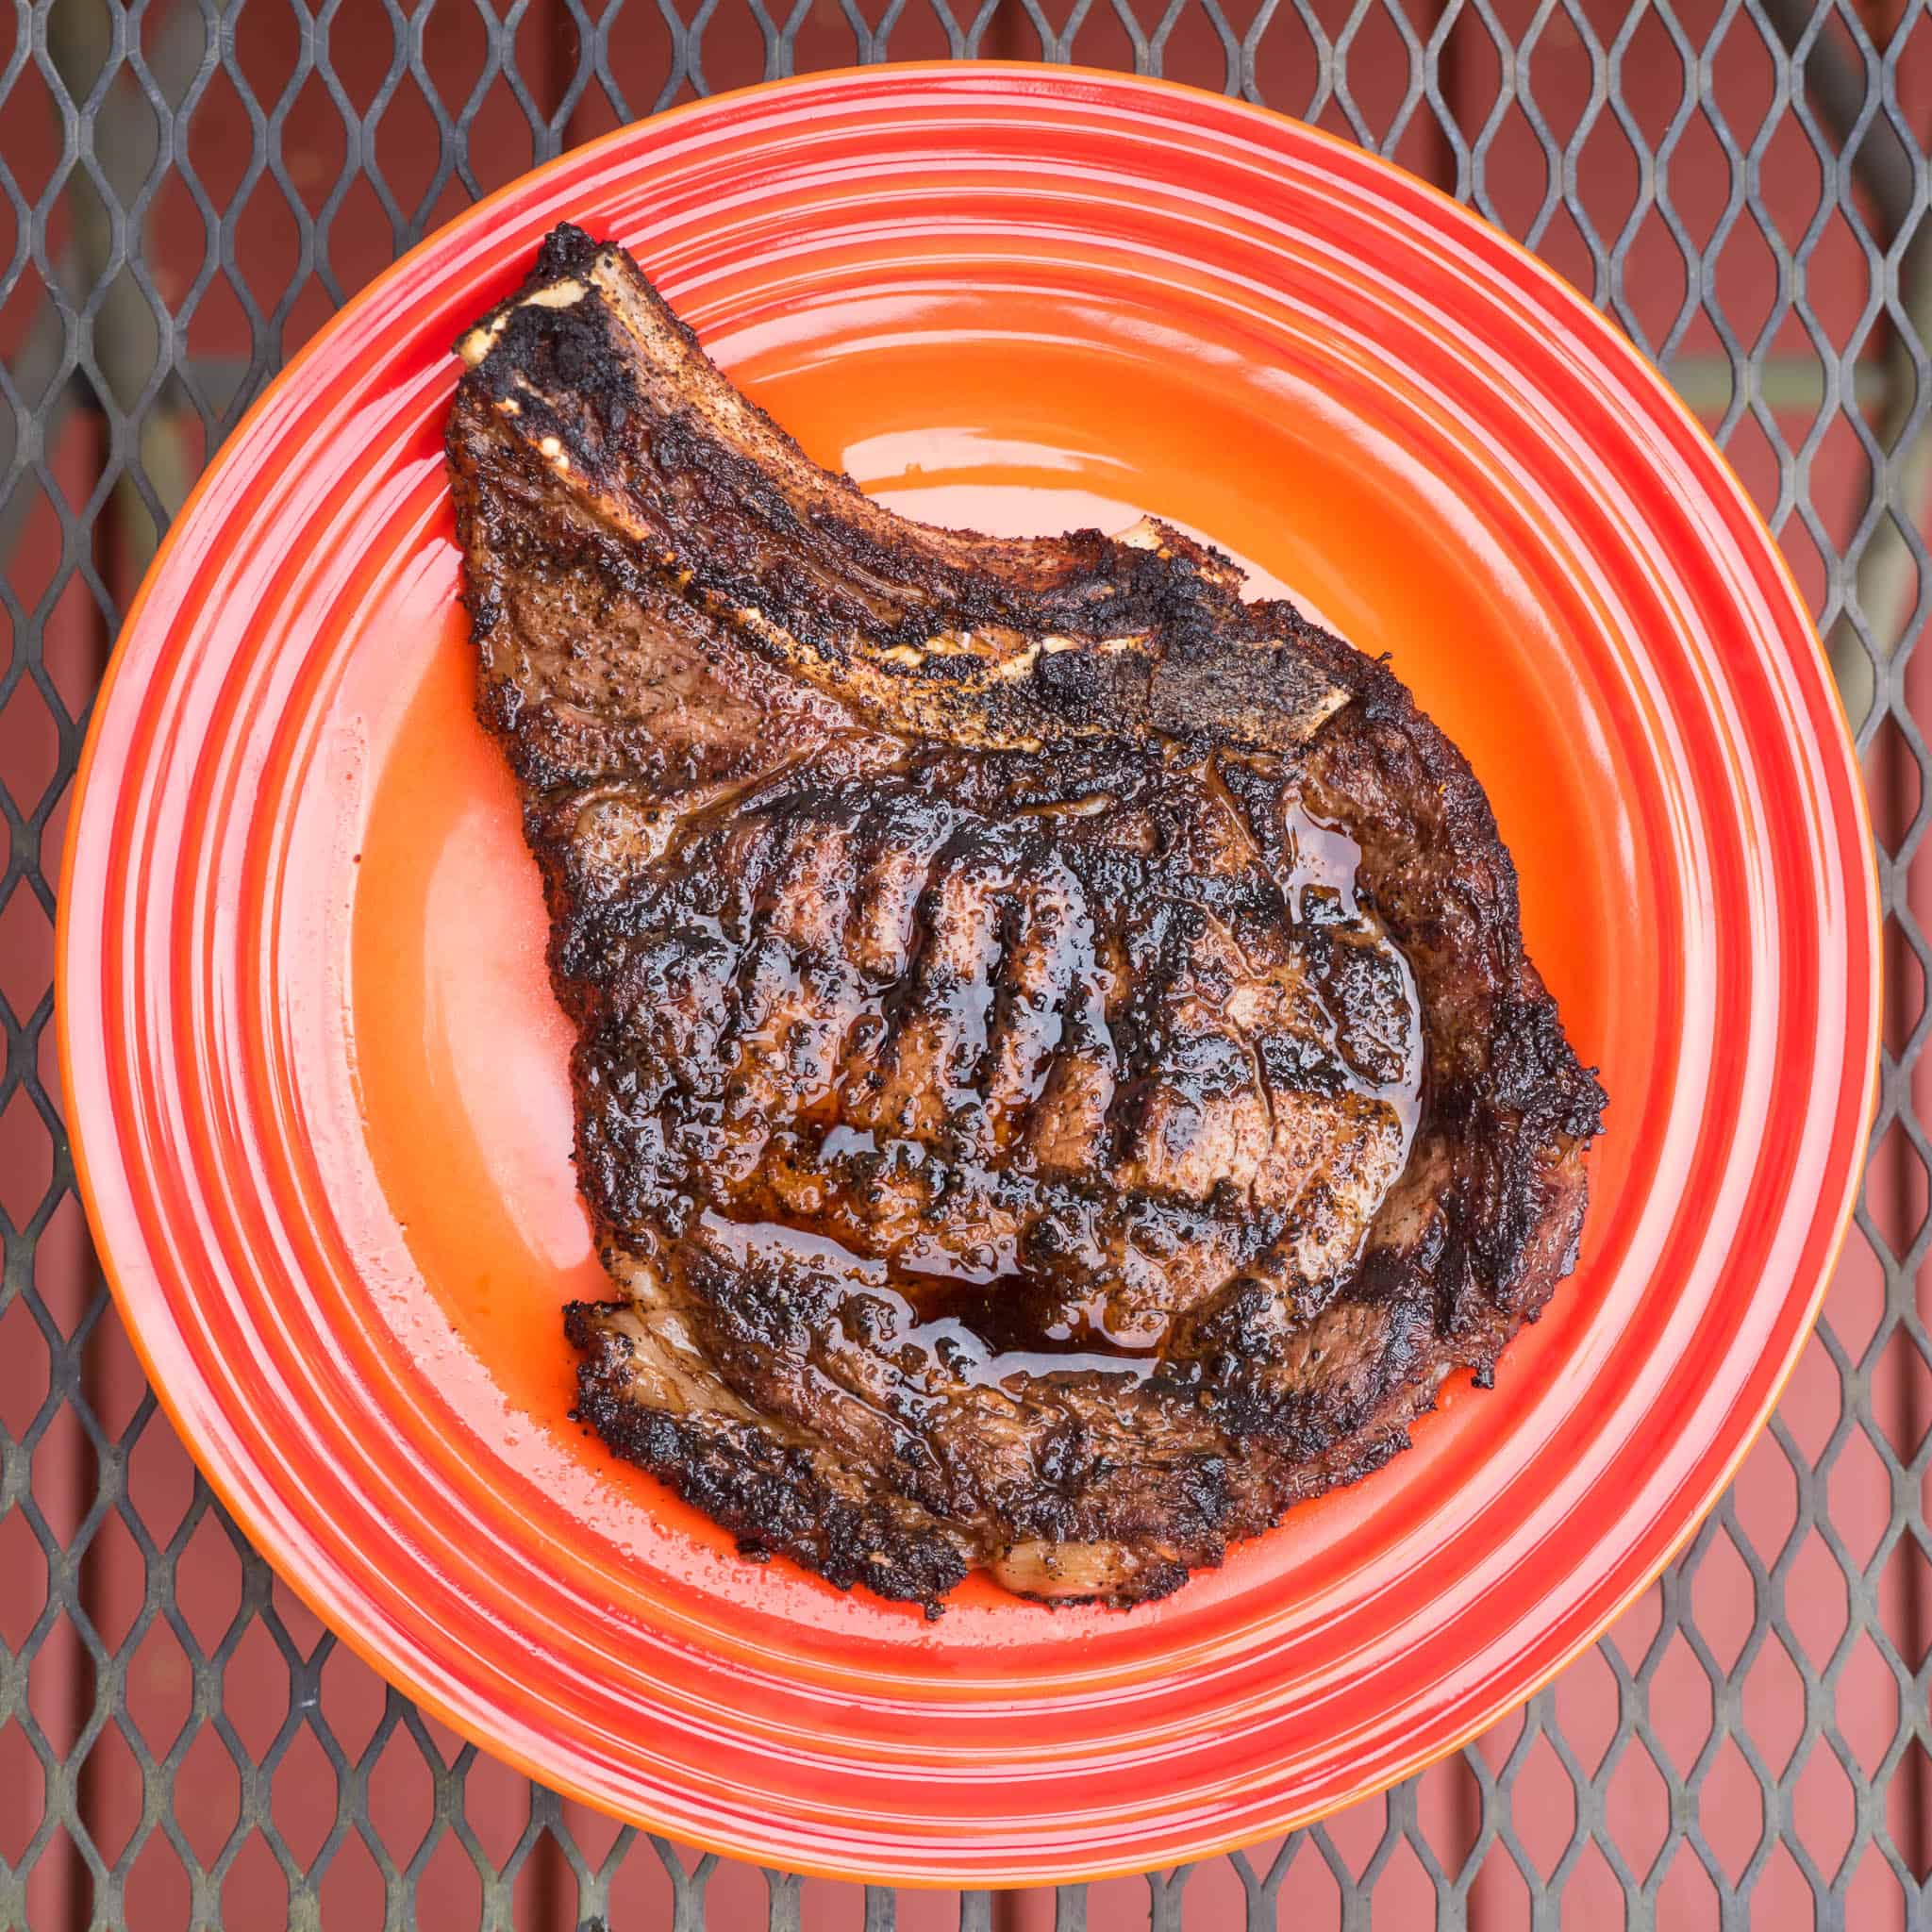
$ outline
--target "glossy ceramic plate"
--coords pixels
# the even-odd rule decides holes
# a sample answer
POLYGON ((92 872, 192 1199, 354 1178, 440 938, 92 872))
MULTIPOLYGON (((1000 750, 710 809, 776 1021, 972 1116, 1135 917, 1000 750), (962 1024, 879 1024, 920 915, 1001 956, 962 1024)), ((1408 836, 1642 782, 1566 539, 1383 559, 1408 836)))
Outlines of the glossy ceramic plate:
POLYGON ((1072 1876, 1174 1861, 1267 1834, 1401 1777, 1523 1699, 1641 1588, 1720 1491, 1794 1360, 1844 1227, 1873 1095, 1876 909, 1857 774, 1811 627, 1742 491, 1652 371, 1563 285, 1479 222, 1409 177, 1283 119, 1174 87, 1033 68, 883 69, 759 89, 661 116, 543 168, 449 226, 368 290, 286 373, 211 467, 131 615, 94 723, 62 900, 61 1009, 67 1091, 91 1213, 126 1319, 158 1391, 212 1483, 271 1560, 349 1642, 463 1732, 561 1788, 682 1839, 791 1867, 967 1884, 1072 1876), (601 1288, 571 1173, 566 1029, 543 981, 544 914, 502 759, 475 724, 440 438, 458 330, 519 280, 543 230, 564 217, 628 244, 728 370, 820 458, 925 519, 1019 533, 1160 515, 1212 537, 1399 672, 1474 761, 1520 866, 1528 943, 1612 1097, 1579 1271, 1483 1393, 1454 1383, 1407 1455, 1369 1482, 1305 1508, 1157 1607, 1054 1612, 971 1582, 942 1620, 737 1557, 726 1537, 574 1429, 558 1303, 601 1288))

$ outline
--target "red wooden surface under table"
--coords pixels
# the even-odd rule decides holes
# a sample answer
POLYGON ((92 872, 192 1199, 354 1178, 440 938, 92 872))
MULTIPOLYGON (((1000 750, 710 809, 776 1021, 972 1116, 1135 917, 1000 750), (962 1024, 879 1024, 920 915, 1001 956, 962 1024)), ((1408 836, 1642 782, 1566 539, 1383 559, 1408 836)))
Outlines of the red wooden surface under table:
MULTIPOLYGON (((221 1650, 242 1603, 242 1566, 219 1519, 205 1512, 177 1565, 179 1611, 212 1665, 200 1679, 164 1620, 125 1664, 125 1718, 162 1757, 199 1698, 219 1706, 248 1757, 258 1756, 286 1717, 292 1674, 261 1620, 221 1650)), ((289 352, 336 307, 318 276, 292 286, 300 236, 282 191, 263 176, 235 217, 236 254, 289 352)), ((1517 1716, 1474 1747, 1491 1768, 1524 1753, 1507 1801, 1519 1846, 1547 1878, 1571 1838, 1576 1799, 1552 1742, 1517 1716)), ((434 1758, 454 1759, 458 1740, 428 1723, 429 1754, 399 1728, 368 1780, 372 1821, 398 1864, 407 1864, 432 1821, 434 1758)), ((163 1798, 201 1863, 221 1855, 242 1808, 242 1774, 214 1726, 199 1730, 163 1798)), ((1794 315, 1757 341, 1780 296, 1774 242, 1745 220, 1717 262, 1711 296, 1746 346, 1812 351, 1794 315)), ((312 75, 281 115, 279 143, 288 180, 312 213, 335 192, 348 152, 341 111, 312 75)), ((337 1775, 305 1729, 272 1772, 272 1815, 299 1861, 318 1853, 337 1823, 337 1775)), ((1859 1564, 1890 1521, 1889 1474, 1862 1430, 1852 1427, 1817 1501, 1859 1564)), ((1815 1532, 1787 1574, 1784 1620, 1815 1666, 1831 1657, 1851 1614, 1845 1569, 1815 1532)), ((1711 1732, 1711 1679, 1679 1633, 1649 1686, 1654 1739, 1684 1774, 1711 1732)), ((32 1462, 33 1495, 63 1541, 79 1531, 94 1499, 96 1450, 70 1408, 42 1435, 32 1462)), ((71 1628, 58 1618, 30 1665, 29 1701, 55 1751, 65 1753, 94 1705, 92 1667, 71 1628)), ((1800 1476, 1782 1444, 1767 1437, 1750 1454, 1735 1489, 1735 1528, 1769 1565, 1797 1522, 1800 1476)), ((104 664, 111 625, 79 576, 71 575, 45 628, 45 662, 68 707, 79 709, 104 664)), ((1729 1741, 1701 1786, 1699 1818, 1711 1852, 1734 1876, 1768 1830, 1757 1781, 1729 1741)), ((1869 1775, 1904 1721, 1892 1674, 1863 1641, 1838 1680, 1832 1722, 1869 1775)), ((1651 343, 1666 340, 1688 296, 1683 253, 1653 208, 1624 257, 1622 292, 1651 343)), ((242 191, 255 138, 230 81, 217 71, 190 136, 192 165, 218 209, 242 191)), ((1822 182, 1814 151, 1788 113, 1757 162, 1756 190, 1788 249, 1814 225, 1822 182)), ((86 1611, 112 1653, 144 1598, 143 1558, 111 1513, 93 1535, 83 1568, 86 1611)), ((1803 1684, 1774 1636, 1742 1680, 1742 1726, 1775 1774, 1805 1724, 1803 1684)), ((1512 234, 1529 235, 1546 200, 1545 161, 1529 123, 1512 108, 1489 145, 1481 184, 1512 234)), ((1627 109, 1654 144, 1680 112, 1686 68, 1655 18, 1636 29, 1616 76, 1627 109)), ((1848 423, 1836 420, 1801 480, 1828 541, 1843 549, 1865 509, 1871 469, 1848 423)), ((1854 1789, 1829 1750, 1816 1749, 1796 1784, 1793 1832, 1819 1869, 1832 1873, 1854 1837, 1854 1789)), ((1665 1779, 1636 1744, 1607 1784, 1607 1824, 1626 1865, 1643 1873, 1670 1828, 1665 1779)), ((142 1819, 142 1787, 134 1758, 110 1724, 89 1757, 81 1801, 96 1845, 110 1861, 142 1819)), ((375 129, 375 155, 407 214, 427 191, 439 166, 438 128, 409 81, 375 129)), ((1745 1563, 1722 1538, 1696 1571, 1687 1609, 1725 1669, 1754 1624, 1745 1563)), ((72 1337, 99 1287, 76 1203, 67 1196, 39 1249, 36 1280, 56 1321, 72 1337)), ((1446 109, 1466 139, 1490 119, 1505 77, 1490 30, 1461 11, 1441 59, 1446 109)), ((128 1491, 157 1541, 164 1542, 194 1497, 186 1456, 159 1418, 133 1441, 128 1491)), ((1595 79, 1590 50, 1559 9, 1535 39, 1535 96, 1560 142, 1586 108, 1595 79)), ((1602 238, 1621 232, 1640 191, 1638 161, 1607 115, 1577 156, 1575 198, 1602 238)), ((47 999, 53 933, 25 886, 0 910, 0 995, 24 1019, 47 999)), ((1862 253, 1835 216, 1809 265, 1808 300, 1833 345, 1865 325, 1869 279, 1862 253)), ((201 270, 207 231, 178 178, 155 198, 144 250, 158 295, 177 306, 201 270)), ((36 190, 55 170, 62 135, 50 91, 30 65, 0 115, 0 150, 16 177, 36 190)), ((1709 126, 1691 116, 1670 162, 1669 193, 1695 246, 1732 193, 1731 171, 1709 126)), ((1745 142, 1773 110, 1774 65, 1747 20, 1710 57, 1710 95, 1745 142)), ((145 1400, 142 1377, 108 1308, 77 1343, 88 1395, 111 1442, 145 1400)), ((1842 1423, 1841 1377, 1824 1342, 1811 1341, 1779 1411, 1805 1474, 1842 1423)), ((1617 1726, 1619 1689, 1608 1662, 1592 1652, 1552 1692, 1559 1733, 1591 1771, 1617 1726)), ((1932 1422, 1932 1374, 1901 1335, 1874 1374, 1873 1418, 1905 1461, 1932 1422)), ((43 1196, 53 1159, 48 1126, 21 1094, 0 1118, 0 1208, 20 1226, 43 1196)), ((1385 10, 1368 12, 1347 67, 1356 107, 1372 130, 1385 129, 1409 85, 1409 63, 1385 10)), ((32 801, 57 773, 57 732, 38 691, 25 682, 0 715, 0 766, 15 797, 32 801)), ((0 1422, 18 1439, 43 1402, 50 1354, 24 1301, 0 1315, 0 1422)), ((18 1512, 0 1515, 0 1641, 17 1652, 41 1620, 47 1592, 40 1546, 18 1512)), ((359 175, 327 230, 329 273, 350 293, 393 258, 391 223, 359 175)), ((274 105, 301 58, 296 13, 251 5, 234 20, 235 57, 259 100, 274 105)), ((1479 1829, 1477 1774, 1454 1757, 1421 1779, 1420 1824, 1452 1874, 1479 1829)), ((1926 1211, 1926 1173, 1900 1135, 1876 1150, 1868 1206, 1894 1254, 1907 1248, 1926 1211)), ((527 1827, 529 1792, 522 1777, 479 1759, 467 1774, 464 1814, 485 1855, 499 1863, 527 1827)), ((376 1726, 390 1693, 358 1658, 334 1648, 318 1676, 323 1709, 353 1762, 376 1726)), ((1853 1233, 1827 1304, 1826 1322, 1855 1360, 1885 1313, 1884 1276, 1865 1237, 1853 1233)), ((359 112, 391 67, 388 13, 346 6, 327 32, 333 72, 359 112)), ((499 186, 534 158, 526 112, 499 80, 476 118, 467 152, 481 188, 499 186)), ((423 22, 422 60, 447 102, 463 100, 483 62, 482 24, 469 10, 437 7, 423 22)), ((1928 1637, 1927 1566, 1907 1539, 1880 1575, 1877 1618, 1914 1667, 1928 1637)), ((515 51, 541 110, 557 110, 577 29, 560 4, 523 14, 515 51)), ((165 1833, 152 1834, 128 1889, 131 1924, 160 1928, 190 1923, 190 1881, 165 1833)), ((482 1894, 470 1853, 443 1833, 417 1891, 424 1927, 476 1924, 482 1894)), ((381 1923, 384 1886, 354 1831, 333 1853, 321 1894, 325 1922, 351 1927, 381 1923)), ((220 1898, 225 1924, 279 1924, 288 1899, 278 1864, 258 1838, 235 1858, 220 1898)), ((108 457, 98 415, 71 410, 44 453, 47 487, 84 506, 108 457)), ((715 90, 764 77, 764 42, 749 11, 729 0, 706 31, 703 78, 715 90)), ((1260 41, 1255 84, 1271 104, 1308 103, 1317 68, 1310 37, 1286 15, 1260 41)), ((0 1730, 0 1857, 30 1838, 41 1815, 40 1771, 17 1727, 0 1730)), ((19 605, 31 611, 63 570, 59 523, 42 492, 19 531, 8 569, 19 605)), ((1867 763, 1880 843, 1896 850, 1919 805, 1915 766, 1888 728, 1867 763)), ((92 562, 123 608, 153 537, 141 509, 117 499, 99 517, 92 562)), ((514 1921, 535 1929, 576 1924, 575 1883, 561 1853, 546 1843, 523 1867, 514 1921)), ((656 100, 669 47, 655 9, 625 8, 609 57, 633 102, 656 100)), ((30 1883, 33 1924, 86 1924, 89 1885, 78 1855, 57 1839, 30 1883)), ((1487 1929, 1529 1924, 1529 1895, 1511 1855, 1498 1843, 1471 1887, 1470 1922, 1487 1929)), ((1435 1886, 1401 1841, 1373 1889, 1376 1926, 1430 1923, 1435 1886)), ((1284 1885, 1284 1924, 1339 1924, 1346 1881, 1306 1845, 1284 1885)), ((1927 1766, 1918 1750, 1890 1784, 1890 1829, 1920 1874, 1932 1855, 1927 1766)), ((212 365, 251 356, 247 319, 219 279, 197 305, 188 349, 212 365)), ((1624 1890, 1592 1846, 1563 1890, 1565 1928, 1621 1926, 1624 1890)), ((673 1886, 647 1849, 625 1861, 611 1906, 616 1926, 669 1924, 673 1886)), ((1787 1850, 1777 1850, 1751 1896, 1753 1926, 1810 1924, 1813 1892, 1787 1850)), ((1716 1925, 1718 1895, 1698 1858, 1680 1846, 1657 1900, 1659 1924, 1716 1925)), ((1167 76, 1223 86, 1224 47, 1204 13, 1191 8, 1164 42, 1167 76)), ((1224 1859, 1192 1874, 1181 1907, 1187 1926, 1241 1924, 1243 1882, 1224 1859)), ((1458 144, 1424 105, 1393 151, 1407 167, 1456 190, 1458 144)), ((1851 1882, 1850 1924, 1903 1926, 1909 1908, 1875 1847, 1851 1882)), ((814 0, 796 36, 798 71, 849 63, 854 36, 831 0, 814 0)), ((711 1926, 763 1923, 764 1875, 726 1865, 705 1892, 711 1926)), ((1897 1052, 1917 1024, 1925 991, 1915 960, 1889 926, 1890 1043, 1897 1052)), ((1379 1798, 1328 1821, 1332 1843, 1357 1874, 1382 1842, 1387 1808, 1379 1798)), ((1533 245, 1588 294, 1597 294, 1588 244, 1561 207, 1533 245)), ((1778 510, 1775 456, 1748 419, 1726 447, 1760 507, 1778 510)), ((1147 1883, 1123 1878, 1089 1890, 1089 1925, 1146 1924, 1147 1883)), ((799 1901, 806 1927, 859 1926, 860 1889, 811 1880, 799 1901)), ((1132 46, 1108 8, 1094 8, 1073 48, 1089 65, 1131 66, 1132 46)), ((1021 58, 1040 52, 1038 32, 1013 0, 1002 0, 980 51, 1021 58)), ((1799 518, 1777 531, 1812 608, 1824 607, 1825 566, 1799 518)), ((1932 33, 1901 60, 1896 93, 1932 128, 1932 33)), ((1606 1640, 1634 1666, 1660 1626, 1658 1584, 1606 1640)), ((891 40, 895 57, 946 53, 938 19, 915 0, 891 40)), ((15 357, 35 326, 39 283, 30 275, 0 315, 0 354, 15 357)), ((958 1923, 955 1898, 902 1893, 897 1923, 915 1931, 958 1923)), ((569 111, 564 145, 604 131, 615 118, 594 87, 569 111)), ((1051 1893, 996 1900, 995 1926, 1051 1925, 1051 1893)), ((305 1656, 325 1639, 314 1619, 277 1586, 281 1621, 305 1656)), ((570 1829, 595 1864, 617 1827, 571 1806, 570 1829)), ((75 245, 80 199, 70 187, 49 218, 51 252, 75 245)), ((1694 367, 1721 344, 1701 308, 1674 348, 1694 367)), ((1531 0, 1500 0, 1498 30, 1520 41, 1533 18, 1531 0)), ((1624 9, 1596 0, 1586 10, 1602 44, 1616 37, 1624 9)), ((1932 716, 1923 652, 1907 677, 1915 715, 1932 716)), ((1802 397, 1778 426, 1796 446, 1817 408, 1802 397)), ((437 198, 432 225, 470 201, 454 178, 437 198)), ((42 1080, 56 1092, 50 1025, 40 1032, 42 1080)), ((65 818, 57 811, 42 844, 51 875, 65 818)), ((1426 42, 1441 8, 1423 0, 1411 23, 1426 42)), ((1314 10, 1334 35, 1351 9, 1327 0, 1314 10)), ((1717 9, 1688 8, 1690 31, 1704 42, 1717 9)), ((180 458, 191 475, 206 455, 192 425, 180 458)), ((137 30, 166 32, 168 8, 153 7, 137 30)), ((1915 869, 1909 900, 1922 916, 1931 893, 1915 869)), ((1240 0, 1224 9, 1239 35, 1255 9, 1240 0)), ((1322 125, 1353 131, 1333 101, 1322 125)))

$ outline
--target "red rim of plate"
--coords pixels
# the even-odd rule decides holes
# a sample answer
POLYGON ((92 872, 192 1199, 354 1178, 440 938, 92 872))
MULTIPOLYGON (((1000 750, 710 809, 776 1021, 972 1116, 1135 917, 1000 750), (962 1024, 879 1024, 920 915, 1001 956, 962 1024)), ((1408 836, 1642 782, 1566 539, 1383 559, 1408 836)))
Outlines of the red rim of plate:
MULTIPOLYGON (((685 107, 574 151, 479 204, 383 274, 318 335, 247 414, 177 518, 125 624, 90 729, 64 863, 58 940, 58 1041, 80 1190, 114 1292, 153 1386, 217 1494, 288 1582, 366 1659, 460 1732, 574 1796, 686 1839, 786 1868, 915 1883, 1017 1883, 1096 1875, 1202 1857, 1317 1817, 1439 1758, 1532 1693, 1647 1586, 1721 1493, 1796 1363, 1848 1224, 1876 1091, 1880 904, 1857 764, 1807 615, 1774 545, 1724 460, 1654 370, 1550 270, 1437 191, 1344 143, 1263 110, 1172 84, 1005 63, 875 68, 770 84, 685 107), (704 1656, 698 1632, 662 1633, 683 1678, 657 1713, 720 1768, 708 1785, 687 1760, 591 1725, 595 1688, 574 1682, 610 1633, 548 1624, 550 1675, 530 1686, 507 1675, 520 1625, 450 1541, 466 1525, 432 1484, 383 1488, 291 1379, 307 1269, 330 1265, 325 1208, 276 1133, 325 1131, 277 1081, 274 1041, 230 1062, 225 996, 258 1002, 268 1033, 289 1022, 246 958, 211 981, 208 950, 274 914, 274 859, 230 878, 220 843, 300 760, 284 739, 205 774, 182 738, 282 709, 298 721, 318 675, 307 658, 202 661, 210 600, 260 593, 248 535, 277 504, 278 457, 337 425, 391 359, 426 396, 451 378, 407 358, 430 325, 442 341, 518 275, 540 228, 703 155, 745 158, 784 142, 789 167, 879 130, 936 140, 1018 126, 1033 141, 1088 143, 1096 180, 1131 163, 1158 193, 1231 192, 1209 207, 1233 250, 1266 247, 1294 213, 1376 236, 1384 259, 1347 270, 1386 295, 1409 272, 1467 308, 1424 314, 1491 391, 1531 408, 1539 357, 1566 365, 1568 418, 1541 424, 1607 536, 1627 541, 1611 513, 1665 517, 1687 541, 1658 563, 1686 625, 1720 607, 1757 650, 1727 669, 1698 660, 1725 729, 1702 777, 1750 821, 1713 891, 1744 915, 1813 923, 1744 1012, 1723 1147, 1695 1146, 1713 1205, 1667 1263, 1704 1284, 1737 1260, 1712 1252, 1712 1218, 1753 1211, 1754 1325, 1723 1358, 1722 1391, 1679 1411, 1685 1438, 1610 1441, 1603 1456, 1646 1456, 1613 1498, 1570 1495, 1561 1524, 1593 1502, 1603 1513, 1502 1642, 1478 1643, 1465 1602, 1431 1636, 1462 1638, 1461 1676, 1436 1683, 1426 1707, 1375 1707, 1315 1770, 1280 1698, 1200 1689, 1268 1661, 1239 1630, 1200 1657, 1189 1708, 1109 1745, 1107 1726, 1154 1694, 1142 1680, 1108 1684, 1105 1666, 1049 1689, 1078 1739, 1037 1753, 1017 1743, 1037 1710, 1013 1684, 958 1683, 949 1730, 918 1700, 762 1657, 704 1656), (968 1815, 1000 1782, 992 1720, 1004 1708, 1015 1786, 1114 1775, 1123 1797, 1119 1828, 968 1815), (761 1765, 858 1789, 875 1768, 836 1751, 871 1747, 929 1815, 860 1818, 851 1804, 773 1797, 761 1765), (283 1300, 242 1304, 257 1269, 276 1268, 283 1300), (1243 1769, 1218 1785, 1202 1766, 1226 1739, 1243 1769)), ((340 1335, 322 1368, 335 1395, 374 1368, 340 1335)), ((331 591, 353 604, 353 558, 331 591)))

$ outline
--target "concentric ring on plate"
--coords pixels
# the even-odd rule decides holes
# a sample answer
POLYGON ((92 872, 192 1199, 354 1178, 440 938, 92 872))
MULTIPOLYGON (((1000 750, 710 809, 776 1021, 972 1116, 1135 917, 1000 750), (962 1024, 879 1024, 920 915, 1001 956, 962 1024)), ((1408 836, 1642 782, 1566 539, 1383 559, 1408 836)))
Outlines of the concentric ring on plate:
POLYGON ((61 1029, 67 1092, 91 1212, 137 1345, 192 1448, 252 1537, 343 1636, 461 1729, 569 1790, 683 1837, 789 1867, 975 1884, 1167 1863, 1265 1834, 1403 1775, 1526 1694, 1643 1584, 1720 1490, 1799 1348, 1847 1215, 1873 1091, 1876 912, 1857 776, 1807 620, 1743 494, 1654 375, 1579 301, 1505 241, 1408 177, 1292 124, 1183 89, 1031 69, 884 70, 759 89, 651 121, 543 169, 442 232, 353 304, 250 416, 181 518, 130 622, 94 724, 61 905, 61 1029), (521 902, 450 891, 501 829, 470 784, 460 688, 444 676, 455 579, 439 441, 458 327, 516 281, 540 234, 564 217, 625 242, 746 386, 907 505, 976 479, 1061 479, 1195 525, 1279 575, 1364 650, 1382 650, 1477 766, 1520 865, 1529 943, 1617 1104, 1595 1162, 1584 1269, 1502 1362, 1494 1393, 1453 1392, 1390 1471, 1235 1552, 1227 1568, 1132 1620, 973 1600, 941 1624, 738 1563, 725 1544, 543 1418, 475 1308, 523 1292, 562 1300, 569 1235, 490 1142, 513 1096, 541 1116, 543 1046, 508 983, 476 977, 477 921, 518 933, 521 902), (399 1115, 387 1014, 425 1000, 484 1018, 491 1056, 399 1115), (556 1279, 454 1278, 440 1213, 499 1228, 503 1255, 558 1255, 556 1279), (411 898, 403 853, 427 843, 448 866, 411 898))

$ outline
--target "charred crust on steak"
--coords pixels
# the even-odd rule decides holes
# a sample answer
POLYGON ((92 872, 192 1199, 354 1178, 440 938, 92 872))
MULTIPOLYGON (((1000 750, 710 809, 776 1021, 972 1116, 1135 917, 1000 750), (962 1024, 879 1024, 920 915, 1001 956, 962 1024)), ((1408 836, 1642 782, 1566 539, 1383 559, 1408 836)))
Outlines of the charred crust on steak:
POLYGON ((584 1356, 579 1376, 577 1414, 619 1455, 660 1475, 684 1500, 738 1534, 740 1553, 762 1561, 776 1554, 791 1557, 843 1590, 862 1583, 888 1596, 933 1605, 964 1578, 968 1567, 957 1542, 936 1528, 924 1527, 889 1504, 864 1498, 823 1474, 812 1454, 750 1421, 709 1414, 679 1415, 642 1406, 628 1392, 633 1346, 623 1335, 599 1324, 595 1305, 571 1304, 565 1309, 566 1335, 584 1356))
POLYGON ((820 468, 722 376, 625 254, 566 226, 548 237, 524 287, 465 333, 448 443, 484 722, 507 748, 547 891, 552 982, 573 1024, 577 1172, 619 1298, 567 1310, 582 1422, 762 1556, 933 1608, 974 1567, 1045 1601, 1147 1602, 1310 1496, 1385 1464, 1456 1370, 1488 1386, 1502 1350, 1574 1264, 1603 1097, 1522 946, 1515 872, 1470 767, 1391 673, 1280 603, 1245 603, 1231 562, 1165 525, 1011 541, 911 524, 820 468))

